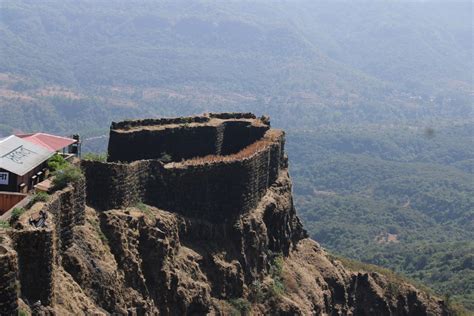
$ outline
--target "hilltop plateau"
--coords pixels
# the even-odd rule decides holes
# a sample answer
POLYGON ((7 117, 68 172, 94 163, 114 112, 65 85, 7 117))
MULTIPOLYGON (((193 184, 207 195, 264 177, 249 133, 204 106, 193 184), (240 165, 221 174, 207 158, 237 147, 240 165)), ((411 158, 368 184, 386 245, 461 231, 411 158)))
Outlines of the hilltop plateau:
POLYGON ((307 236, 294 208, 283 131, 271 128, 268 117, 257 118, 251 113, 222 113, 171 119, 152 119, 112 123, 107 161, 82 160, 81 166, 85 176, 78 178, 63 189, 52 193, 48 201, 32 207, 10 222, 11 228, 1 228, 0 263, 0 314, 9 314, 19 310, 37 315, 88 314, 148 315, 255 314, 309 315, 449 315, 450 311, 442 300, 392 275, 344 265, 307 236), (27 219, 39 210, 48 213, 47 226, 38 228, 30 226, 27 219))

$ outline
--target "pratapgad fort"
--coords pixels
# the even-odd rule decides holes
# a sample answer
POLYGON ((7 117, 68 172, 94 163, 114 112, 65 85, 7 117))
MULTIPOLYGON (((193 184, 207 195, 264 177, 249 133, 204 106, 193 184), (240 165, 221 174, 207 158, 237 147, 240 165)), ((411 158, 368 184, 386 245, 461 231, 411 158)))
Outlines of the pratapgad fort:
POLYGON ((284 132, 270 128, 268 118, 256 118, 252 113, 224 113, 174 119, 143 120, 112 123, 108 151, 108 162, 83 161, 83 166, 87 181, 87 197, 89 204, 99 209, 108 209, 125 207, 133 205, 140 201, 167 210, 193 217, 204 218, 215 221, 221 221, 255 208, 267 189, 275 182, 282 167, 286 167, 287 159, 284 153, 284 132), (163 157, 167 157, 169 161, 163 161, 163 157))
POLYGON ((31 208, 48 215, 46 225, 38 228, 28 225, 29 210, 20 217, 11 229, 0 229, 0 315, 14 315, 21 309, 27 309, 34 315, 88 314, 101 315, 198 315, 211 314, 226 315, 245 305, 248 309, 242 313, 297 315, 448 315, 444 303, 407 284, 397 284, 397 293, 392 293, 387 286, 392 281, 377 273, 361 271, 350 271, 307 236, 294 207, 285 146, 285 132, 271 128, 269 117, 258 117, 250 113, 211 113, 198 116, 160 119, 130 120, 111 124, 107 161, 81 160, 80 165, 85 177, 52 194, 49 200, 31 208))

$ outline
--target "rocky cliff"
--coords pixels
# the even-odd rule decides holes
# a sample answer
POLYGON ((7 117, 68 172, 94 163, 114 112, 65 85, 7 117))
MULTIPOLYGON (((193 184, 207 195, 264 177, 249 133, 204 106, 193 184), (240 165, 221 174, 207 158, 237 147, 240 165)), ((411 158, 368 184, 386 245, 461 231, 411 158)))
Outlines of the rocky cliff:
POLYGON ((284 315, 450 315, 443 302, 405 282, 375 272, 351 270, 327 254, 315 241, 308 239, 293 205, 291 184, 284 147, 284 133, 271 129, 267 118, 258 119, 250 114, 214 114, 201 117, 123 122, 112 124, 109 162, 82 162, 86 177, 87 197, 83 183, 76 183, 57 193, 41 208, 50 214, 47 228, 30 228, 26 222, 28 211, 14 228, 4 232, 0 249, 0 315, 14 313, 19 309, 39 315, 187 315, 277 314, 284 315))

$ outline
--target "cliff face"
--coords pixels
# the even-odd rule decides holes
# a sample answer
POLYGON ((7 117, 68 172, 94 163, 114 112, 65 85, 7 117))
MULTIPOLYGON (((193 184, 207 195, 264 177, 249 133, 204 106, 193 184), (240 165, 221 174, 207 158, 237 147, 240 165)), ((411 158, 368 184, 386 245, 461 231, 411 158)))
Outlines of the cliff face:
MULTIPOLYGON (((391 280, 380 274, 346 269, 340 262, 329 257, 317 243, 308 239, 294 209, 282 133, 271 130, 265 120, 226 114, 218 117, 197 118, 190 124, 209 124, 221 130, 223 137, 215 136, 217 140, 226 138, 225 125, 236 127, 235 121, 245 127, 254 125, 266 132, 258 139, 263 143, 253 147, 246 142, 239 144, 233 137, 227 136, 229 143, 223 141, 203 159, 168 162, 136 159, 128 152, 130 162, 84 163, 89 204, 97 208, 86 207, 81 198, 84 187, 79 183, 57 194, 44 208, 51 212, 50 225, 45 229, 35 229, 19 225, 4 239, 0 254, 0 268, 8 266, 13 268, 0 270, 0 279, 8 281, 0 296, 0 315, 17 309, 12 295, 20 293, 20 308, 31 309, 38 314, 73 314, 162 315, 206 314, 359 315, 448 315, 443 303, 406 283, 391 280), (48 268, 40 271, 41 283, 50 286, 37 288, 33 294, 23 287, 28 281, 20 276, 21 291, 15 292, 15 267, 20 266, 20 275, 28 275, 21 264, 31 267, 36 258, 48 268), (221 196, 233 189, 232 199, 242 199, 238 209, 221 196), (222 156, 222 148, 234 147, 234 153, 222 156), (98 180, 98 175, 107 174, 115 178, 98 180), (38 298, 47 298, 32 307, 38 298), (151 205, 136 203, 141 200, 151 205)), ((138 126, 140 135, 149 130, 144 125, 154 126, 151 133, 161 133, 156 121, 118 123, 116 133, 123 133, 122 128, 134 129, 138 126)), ((172 122, 164 121, 167 126, 184 124, 178 119, 172 122)), ((253 131, 232 131, 228 133, 252 135, 253 131)), ((127 132, 121 146, 138 135, 130 136, 127 132)), ((178 132, 165 129, 167 134, 178 132)))

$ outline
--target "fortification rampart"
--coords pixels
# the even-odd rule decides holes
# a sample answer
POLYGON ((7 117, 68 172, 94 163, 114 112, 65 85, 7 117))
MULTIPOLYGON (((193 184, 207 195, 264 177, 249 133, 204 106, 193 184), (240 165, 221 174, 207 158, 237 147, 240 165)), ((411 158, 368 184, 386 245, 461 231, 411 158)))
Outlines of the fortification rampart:
POLYGON ((17 256, 16 252, 9 248, 5 246, 0 246, 0 315, 16 315, 18 308, 18 269, 17 256))
MULTIPOLYGON (((224 113, 205 116, 209 119, 204 125, 188 126, 163 126, 139 127, 132 122, 132 128, 126 130, 112 130, 109 148, 114 153, 108 162, 83 161, 82 166, 87 178, 87 200, 90 205, 103 210, 132 206, 140 201, 167 210, 194 217, 202 217, 216 221, 220 221, 255 207, 270 185, 275 181, 284 162, 284 133, 278 130, 270 129, 269 125, 257 119, 251 114, 240 114, 224 113), (189 159, 165 163, 158 159, 163 152, 170 153, 172 149, 175 157, 189 156, 189 159), (120 154, 132 163, 115 162, 120 154), (195 135, 187 138, 186 134, 195 135), (144 154, 143 146, 147 147, 144 154), (149 158, 141 160, 143 156, 149 158)), ((129 125, 114 123, 113 127, 129 125)))
POLYGON ((165 118, 156 118, 137 120, 128 120, 120 122, 112 122, 111 129, 121 129, 125 130, 130 129, 135 127, 152 126, 168 125, 179 124, 202 123, 209 122, 212 118, 225 119, 256 119, 256 116, 252 113, 230 112, 226 112, 222 113, 210 113, 198 116, 187 117, 165 118))
POLYGON ((248 211, 256 206, 270 185, 276 180, 277 174, 271 171, 279 171, 283 153, 284 135, 281 131, 268 131, 265 138, 253 144, 237 154, 226 156, 214 156, 191 160, 180 163, 173 163, 165 165, 161 172, 163 181, 152 183, 158 186, 150 189, 151 195, 146 196, 146 201, 161 208, 181 213, 188 216, 196 217, 205 216, 220 221, 225 220, 233 215, 248 211))
MULTIPOLYGON (((10 231, 14 247, 16 251, 14 260, 10 260, 11 271, 20 271, 18 276, 21 292, 21 296, 31 304, 41 301, 42 305, 51 305, 54 298, 54 278, 53 274, 55 264, 60 264, 62 252, 70 246, 73 238, 73 226, 85 224, 85 180, 80 180, 53 194, 41 210, 48 213, 47 226, 42 228, 37 228, 28 224, 28 217, 32 215, 27 212, 21 217, 14 229, 10 231)), ((3 289, 2 270, 4 258, 0 246, 0 300, 2 300, 3 289)), ((13 288, 13 274, 8 274, 5 280, 10 282, 12 287, 5 285, 5 291, 13 288)), ((14 295, 10 293, 7 298, 14 295)), ((0 301, 0 309, 2 304, 0 301)))
POLYGON ((112 122, 111 129, 120 129, 125 130, 137 127, 150 126, 158 126, 176 124, 204 123, 208 122, 211 118, 208 116, 194 116, 192 117, 188 117, 166 118, 147 119, 137 120, 130 120, 119 122, 112 122))
POLYGON ((130 206, 144 200, 146 191, 149 184, 156 177, 160 177, 159 169, 161 171, 163 163, 157 160, 143 160, 133 162, 129 164, 123 163, 108 163, 92 161, 82 161, 82 165, 87 181, 86 189, 87 203, 99 209, 104 210, 130 206))
POLYGON ((256 117, 253 113, 247 112, 246 113, 240 112, 224 112, 220 113, 210 113, 205 115, 211 118, 228 119, 256 119, 256 117))
POLYGON ((226 155, 235 153, 263 137, 269 126, 261 121, 254 118, 235 118, 228 114, 225 119, 216 117, 207 116, 188 118, 130 121, 112 124, 108 149, 108 161, 113 162, 129 162, 146 159, 156 159, 166 155, 173 161, 179 161, 196 157, 201 157, 209 155, 226 155))
POLYGON ((45 205, 42 210, 51 214, 53 214, 53 219, 55 226, 55 230, 58 249, 61 254, 66 249, 71 245, 72 237, 72 230, 74 226, 85 224, 85 205, 86 199, 85 180, 79 180, 74 183, 69 185, 64 189, 55 193, 45 205))
POLYGON ((29 228, 14 231, 12 235, 15 243, 15 248, 18 254, 19 277, 21 286, 21 293, 23 298, 26 298, 29 303, 33 304, 39 300, 44 305, 50 305, 53 301, 53 296, 54 282, 53 275, 55 255, 54 234, 54 227, 51 227, 38 229, 34 228, 29 228))

